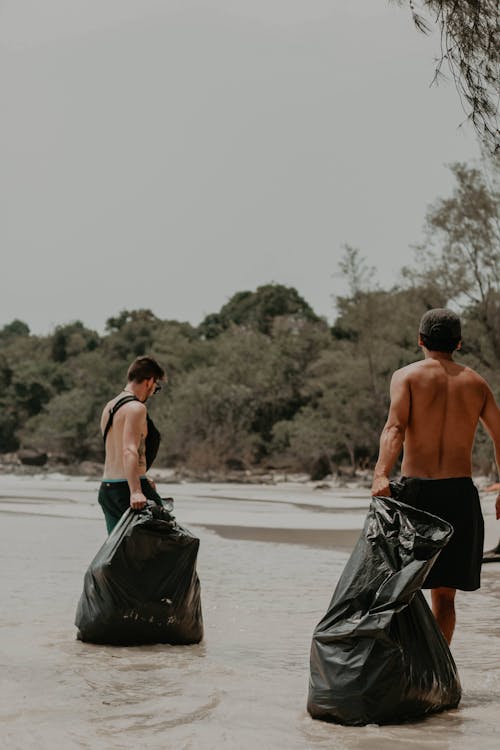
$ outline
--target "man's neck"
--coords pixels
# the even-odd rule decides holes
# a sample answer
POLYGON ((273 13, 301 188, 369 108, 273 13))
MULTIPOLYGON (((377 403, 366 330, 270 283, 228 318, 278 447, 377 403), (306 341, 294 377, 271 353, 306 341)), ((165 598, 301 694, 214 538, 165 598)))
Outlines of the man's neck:
POLYGON ((140 401, 144 403, 146 400, 145 388, 143 383, 128 382, 123 391, 125 393, 129 393, 134 396, 140 401))
POLYGON ((424 347, 423 347, 425 359, 432 359, 440 361, 453 361, 453 353, 445 352, 440 351, 428 350, 424 347))

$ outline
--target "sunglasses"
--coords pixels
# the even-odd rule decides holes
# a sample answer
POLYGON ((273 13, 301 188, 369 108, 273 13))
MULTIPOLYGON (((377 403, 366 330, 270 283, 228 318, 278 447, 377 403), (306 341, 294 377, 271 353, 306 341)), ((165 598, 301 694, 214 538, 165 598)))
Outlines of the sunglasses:
POLYGON ((162 384, 158 383, 160 382, 155 381, 155 388, 153 392, 153 396, 154 395, 158 393, 162 390, 162 384))

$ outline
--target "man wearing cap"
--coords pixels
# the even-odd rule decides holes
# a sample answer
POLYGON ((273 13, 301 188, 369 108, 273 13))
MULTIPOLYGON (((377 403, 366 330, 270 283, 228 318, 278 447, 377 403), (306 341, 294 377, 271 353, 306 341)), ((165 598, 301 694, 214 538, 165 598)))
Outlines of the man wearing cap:
MULTIPOLYGON (((421 319, 418 342, 426 357, 393 373, 390 389, 391 401, 388 418, 380 437, 380 451, 373 478, 372 495, 390 496, 389 475, 403 447, 403 456, 400 500, 447 520, 454 527, 454 534, 435 562, 423 586, 431 589, 432 609, 446 639, 451 642, 455 624, 455 589, 472 590, 479 588, 484 534, 484 524, 477 490, 472 481, 472 448, 477 425, 481 421, 493 441, 497 466, 500 470, 500 410, 486 381, 473 370, 454 362, 452 353, 461 347, 461 326, 459 317, 450 310, 438 308, 428 311, 421 319)), ((500 519, 500 492, 496 499, 496 518, 500 519)))

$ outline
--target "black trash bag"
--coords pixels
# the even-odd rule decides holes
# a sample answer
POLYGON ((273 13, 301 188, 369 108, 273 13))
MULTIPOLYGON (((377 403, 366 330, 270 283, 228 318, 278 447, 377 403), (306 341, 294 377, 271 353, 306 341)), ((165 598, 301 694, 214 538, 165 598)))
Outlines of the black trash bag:
POLYGON ((88 642, 119 645, 156 643, 185 644, 199 643, 203 636, 203 627, 199 579, 196 572, 196 561, 200 540, 180 526, 166 509, 151 502, 141 511, 127 510, 91 563, 85 575, 83 592, 77 608, 75 623, 79 630, 78 638, 88 642))
POLYGON ((456 666, 446 641, 422 593, 419 589, 436 558, 453 533, 451 525, 437 517, 387 497, 374 497, 361 535, 342 573, 327 612, 314 631, 310 659, 310 683, 307 709, 313 718, 349 725, 393 723, 416 719, 426 714, 456 707, 461 699, 461 688, 456 666))

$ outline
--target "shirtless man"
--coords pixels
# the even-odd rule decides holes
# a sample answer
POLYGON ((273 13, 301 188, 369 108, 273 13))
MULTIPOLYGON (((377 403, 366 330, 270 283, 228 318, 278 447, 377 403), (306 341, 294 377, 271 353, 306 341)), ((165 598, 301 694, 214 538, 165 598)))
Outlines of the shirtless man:
MULTIPOLYGON (((447 309, 432 309, 425 314, 420 323, 419 344, 425 353, 425 359, 406 366, 393 374, 390 390, 391 402, 388 418, 381 435, 379 456, 374 473, 371 495, 390 496, 389 475, 403 447, 401 500, 447 520, 454 528, 454 534, 435 562, 423 587, 430 588, 433 612, 447 641, 451 642, 455 624, 455 589, 472 590, 479 588, 484 531, 483 519, 477 491, 471 480, 472 466, 471 456, 474 438, 478 422, 482 422, 493 441, 497 466, 500 470, 500 410, 486 381, 473 370, 458 364, 453 359, 453 352, 461 347, 461 329, 459 317, 447 309)), ((500 519, 500 492, 496 499, 496 518, 500 519)))
POLYGON ((130 365, 127 375, 127 384, 121 393, 107 403, 103 410, 100 425, 105 443, 105 459, 104 472, 98 498, 104 513, 108 532, 110 533, 127 508, 140 509, 146 505, 148 499, 156 502, 161 506, 161 501, 151 481, 146 478, 146 473, 155 457, 159 444, 160 436, 147 413, 145 401, 161 389, 160 381, 164 380, 165 374, 163 369, 153 357, 139 357, 130 365))

